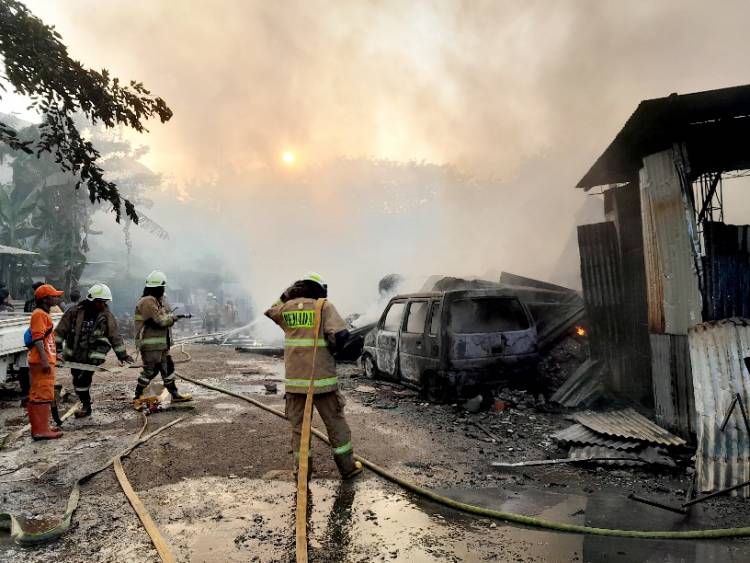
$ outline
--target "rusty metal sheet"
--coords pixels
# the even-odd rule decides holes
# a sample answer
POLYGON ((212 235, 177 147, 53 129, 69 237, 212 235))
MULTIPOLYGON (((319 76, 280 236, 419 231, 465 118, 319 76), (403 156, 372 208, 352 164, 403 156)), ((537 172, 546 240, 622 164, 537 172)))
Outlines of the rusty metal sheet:
MULTIPOLYGON (((697 414, 697 436, 696 469, 698 490, 708 492, 728 487, 750 479, 750 440, 738 411, 732 414, 724 431, 720 431, 720 426, 735 394, 739 393, 746 406, 750 406, 750 376, 744 362, 744 357, 750 357, 750 320, 736 318, 704 323, 691 328, 688 338, 692 368, 695 403, 697 414)), ((731 493, 735 495, 750 496, 748 487, 731 493)))
POLYGON ((689 439, 695 428, 695 410, 689 349, 688 348, 688 336, 652 334, 650 338, 652 365, 652 383, 654 400, 655 418, 657 423, 667 429, 689 439))
POLYGON ((575 420, 594 431, 602 434, 639 440, 650 443, 671 446, 682 446, 686 444, 685 440, 672 434, 637 412, 633 408, 603 413, 588 411, 574 415, 575 420))
POLYGON ((702 299, 699 289, 697 262, 692 237, 695 228, 690 219, 693 215, 686 202, 675 163, 675 152, 672 149, 644 157, 640 175, 641 205, 647 287, 649 332, 686 335, 689 327, 702 321, 702 299))
POLYGON ((563 444, 591 445, 607 447, 616 450, 632 450, 640 447, 642 443, 638 441, 630 440, 613 439, 597 434, 581 424, 574 424, 551 435, 553 439, 563 444))

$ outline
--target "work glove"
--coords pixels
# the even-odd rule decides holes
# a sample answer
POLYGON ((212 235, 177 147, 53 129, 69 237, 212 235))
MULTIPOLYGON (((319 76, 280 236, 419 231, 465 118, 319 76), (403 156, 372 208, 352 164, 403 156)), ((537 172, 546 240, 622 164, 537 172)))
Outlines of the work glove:
POLYGON ((120 359, 121 363, 133 364, 135 360, 134 359, 131 355, 127 354, 121 358, 120 359))

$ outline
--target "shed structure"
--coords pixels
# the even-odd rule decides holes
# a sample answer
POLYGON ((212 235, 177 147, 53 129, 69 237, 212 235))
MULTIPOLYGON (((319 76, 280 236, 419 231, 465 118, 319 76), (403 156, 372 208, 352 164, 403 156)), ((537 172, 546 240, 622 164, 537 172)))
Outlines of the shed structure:
MULTIPOLYGON (((733 419, 721 437, 717 437, 723 416, 738 392, 743 396, 750 387, 750 376, 743 360, 750 355, 750 339, 706 338, 707 323, 750 316, 750 227, 724 224, 722 181, 730 176, 745 175, 750 167, 750 150, 745 143, 750 136, 750 85, 642 101, 619 133, 576 186, 587 191, 595 189, 603 193, 606 222, 578 227, 584 299, 591 329, 592 355, 607 367, 607 384, 615 392, 653 410, 657 423, 687 438, 697 437, 699 488, 711 491, 718 484, 732 484, 750 473, 746 429, 733 419), (725 362, 701 363, 700 369, 693 369, 692 360, 706 356, 732 359, 725 362), (707 409, 704 393, 708 387, 715 389, 707 409)), ((732 326, 748 326, 748 322, 734 319, 732 326)), ((739 492, 747 497, 750 486, 739 492)))

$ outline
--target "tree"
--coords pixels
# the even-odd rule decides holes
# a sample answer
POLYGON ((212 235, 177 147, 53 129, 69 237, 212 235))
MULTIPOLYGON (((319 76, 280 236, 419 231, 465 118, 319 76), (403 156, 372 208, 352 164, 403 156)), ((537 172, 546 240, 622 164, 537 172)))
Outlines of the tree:
POLYGON ((13 127, 4 120, 0 120, 0 142, 12 149, 39 156, 48 152, 63 171, 75 174, 78 179, 75 187, 86 184, 90 202, 107 202, 111 204, 117 221, 121 219, 123 205, 127 217, 137 223, 138 216, 132 201, 122 197, 115 183, 107 180, 98 162, 100 154, 91 142, 83 138, 74 118, 75 113, 81 113, 94 125, 101 124, 108 128, 125 125, 139 132, 147 131, 144 124, 147 119, 157 116, 163 124, 172 117, 172 112, 162 98, 153 96, 141 83, 134 81, 125 86, 105 69, 99 72, 89 69, 70 57, 60 35, 34 15, 19 0, 0 0, 0 52, 5 68, 5 75, 0 78, 0 88, 7 92, 3 81, 20 94, 31 98, 31 107, 43 115, 39 138, 35 140, 22 139, 13 127))

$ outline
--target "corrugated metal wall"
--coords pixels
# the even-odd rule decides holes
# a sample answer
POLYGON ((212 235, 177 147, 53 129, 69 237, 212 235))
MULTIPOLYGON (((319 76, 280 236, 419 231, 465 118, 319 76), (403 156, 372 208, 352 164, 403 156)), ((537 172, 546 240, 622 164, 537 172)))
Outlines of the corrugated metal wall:
POLYGON ((687 439, 695 432, 695 409, 690 358, 687 336, 652 334, 650 340, 652 367, 652 382, 655 416, 657 423, 687 439))
MULTIPOLYGON (((744 364, 744 358, 750 356, 750 320, 736 318, 704 323, 691 328, 688 337, 693 377, 695 405, 697 413, 697 438, 696 467, 698 490, 704 492, 712 491, 750 480, 750 440, 739 412, 734 412, 724 432, 720 432, 720 426, 735 394, 739 393, 746 405, 750 406, 750 376, 744 364)), ((750 496, 750 489, 746 486, 737 493, 746 497, 750 496)))
POLYGON ((648 318, 640 198, 640 191, 637 181, 632 183, 606 191, 604 195, 605 212, 607 219, 613 221, 617 232, 620 255, 622 294, 623 298, 620 319, 623 324, 620 333, 621 341, 617 343, 625 352, 626 362, 618 368, 623 372, 620 378, 624 394, 645 406, 653 406, 653 397, 651 391, 651 364, 648 325, 648 318))
POLYGON ((705 320, 718 320, 731 317, 750 317, 750 226, 729 225, 716 222, 704 223, 704 239, 705 249, 703 291, 703 308, 705 320))
POLYGON ((581 266, 581 274, 586 313, 590 330, 589 335, 592 357, 603 361, 609 369, 612 379, 609 383, 613 389, 620 390, 621 383, 617 367, 620 363, 617 359, 621 353, 618 344, 621 340, 621 330, 623 326, 621 319, 623 297, 621 269, 617 236, 614 223, 607 222, 578 226, 578 238, 581 266))
POLYGON ((690 237, 691 227, 688 218, 693 211, 688 212, 675 164, 673 150, 668 150, 645 157, 640 174, 641 206, 647 288, 649 331, 653 333, 686 335, 688 328, 702 320, 702 301, 699 289, 695 257, 690 237))
MULTIPOLYGON (((648 343, 640 344, 641 337, 636 335, 630 310, 626 303, 618 235, 613 222, 606 222, 577 227, 584 299, 589 326, 592 357, 600 361, 606 366, 607 386, 617 393, 646 405, 652 404, 650 359, 648 343)), ((645 325, 640 328, 645 334, 645 325)))

